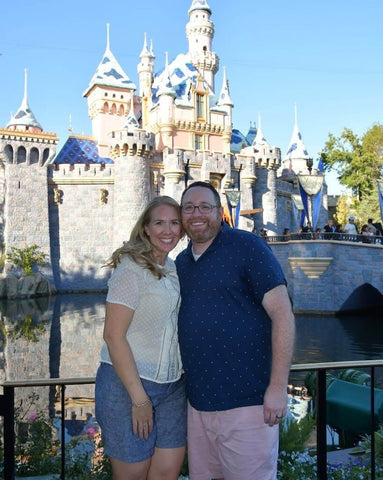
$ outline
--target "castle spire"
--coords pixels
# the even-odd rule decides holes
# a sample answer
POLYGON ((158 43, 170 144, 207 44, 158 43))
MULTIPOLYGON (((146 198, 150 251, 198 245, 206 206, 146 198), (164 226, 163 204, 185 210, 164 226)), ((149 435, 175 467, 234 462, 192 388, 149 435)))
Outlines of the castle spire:
POLYGON ((28 99, 28 91, 27 84, 28 80, 27 69, 24 69, 24 89, 23 98, 20 106, 18 110, 15 115, 11 115, 11 119, 6 128, 20 130, 29 130, 42 132, 43 130, 41 126, 35 117, 29 106, 28 99))
POLYGON ((262 113, 258 112, 258 121, 257 132, 252 144, 252 146, 259 149, 260 148, 270 148, 270 146, 267 141, 263 134, 262 130, 261 121, 261 114, 262 113))
POLYGON ((175 98, 177 96, 174 88, 172 84, 170 74, 169 67, 168 52, 165 52, 165 74, 164 79, 161 85, 159 86, 159 90, 157 94, 160 98, 161 95, 166 95, 171 96, 175 98))
POLYGON ((300 130, 298 124, 297 104, 295 102, 294 107, 294 124, 293 131, 287 153, 285 159, 292 160, 292 161, 297 160, 302 160, 306 161, 309 157, 308 153, 304 144, 300 130))
POLYGON ((104 87, 121 88, 132 90, 136 90, 136 86, 130 79, 124 71, 110 49, 110 41, 109 24, 107 24, 107 28, 106 49, 99 65, 88 86, 83 95, 87 97, 92 89, 97 85, 104 87))
POLYGON ((131 96, 131 101, 130 110, 125 123, 124 128, 131 132, 139 128, 139 123, 134 112, 134 103, 133 98, 134 100, 134 95, 131 96))
POLYGON ((145 57, 150 57, 151 55, 147 45, 147 35, 145 31, 144 36, 144 43, 143 48, 140 54, 140 58, 145 57))
POLYGON ((227 105, 233 107, 234 105, 232 100, 231 100, 229 88, 229 83, 226 76, 226 67, 223 67, 223 80, 222 87, 218 102, 218 105, 227 105))
POLYGON ((210 13, 211 13, 211 10, 206 0, 193 0, 192 3, 192 4, 188 11, 189 15, 194 11, 197 10, 204 10, 210 13))

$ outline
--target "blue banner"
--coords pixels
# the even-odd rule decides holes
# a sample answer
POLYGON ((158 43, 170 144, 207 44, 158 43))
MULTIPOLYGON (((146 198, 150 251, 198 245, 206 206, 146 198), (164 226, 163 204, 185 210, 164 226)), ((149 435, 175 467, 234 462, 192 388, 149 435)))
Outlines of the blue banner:
POLYGON ((383 219, 383 181, 379 180, 378 181, 378 192, 380 208, 380 214, 382 221, 383 219))

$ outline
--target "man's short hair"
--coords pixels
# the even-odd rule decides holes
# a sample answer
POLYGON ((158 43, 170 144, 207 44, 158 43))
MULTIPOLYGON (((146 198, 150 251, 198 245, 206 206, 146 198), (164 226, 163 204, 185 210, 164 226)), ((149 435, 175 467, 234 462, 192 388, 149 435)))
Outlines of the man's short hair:
POLYGON ((187 192, 191 189, 195 187, 200 187, 209 189, 213 194, 215 199, 216 205, 216 206, 221 207, 221 201, 220 196, 218 192, 214 187, 213 185, 208 182, 200 181, 196 181, 189 185, 183 192, 181 198, 181 207, 183 204, 183 199, 186 193, 187 192))

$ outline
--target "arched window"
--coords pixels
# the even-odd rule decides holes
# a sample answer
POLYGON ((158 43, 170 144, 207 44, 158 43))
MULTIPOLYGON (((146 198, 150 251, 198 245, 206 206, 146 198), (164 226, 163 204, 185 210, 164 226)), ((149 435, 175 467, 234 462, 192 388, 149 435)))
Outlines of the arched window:
POLYGON ((103 106, 103 113, 108 113, 109 109, 108 103, 106 101, 103 106))
POLYGON ((124 114, 124 106, 122 105, 120 105, 118 114, 119 116, 123 116, 124 114))
POLYGON ((4 153, 6 158, 6 161, 9 163, 13 163, 13 154, 14 156, 13 147, 10 145, 6 145, 4 149, 4 153))
POLYGON ((27 162, 26 161, 26 150, 24 146, 20 146, 17 151, 17 162, 18 164, 27 162))
POLYGON ((110 114, 115 114, 117 109, 116 106, 116 105, 117 104, 113 103, 110 110, 110 114))
POLYGON ((50 150, 49 148, 45 148, 43 152, 43 156, 42 161, 44 165, 45 163, 48 159, 50 155, 50 150))
POLYGON ((37 164, 39 161, 39 152, 37 148, 33 147, 30 152, 30 164, 37 164))

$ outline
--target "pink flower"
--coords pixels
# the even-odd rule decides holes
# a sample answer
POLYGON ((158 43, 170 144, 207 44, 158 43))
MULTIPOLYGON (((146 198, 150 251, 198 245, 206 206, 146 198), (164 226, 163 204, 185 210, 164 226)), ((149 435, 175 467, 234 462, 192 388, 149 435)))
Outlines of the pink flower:
POLYGON ((87 434, 91 436, 94 436, 95 432, 95 429, 92 427, 91 427, 87 429, 87 434))
POLYGON ((31 413, 29 417, 30 422, 31 421, 33 421, 37 418, 37 414, 35 413, 31 413))

